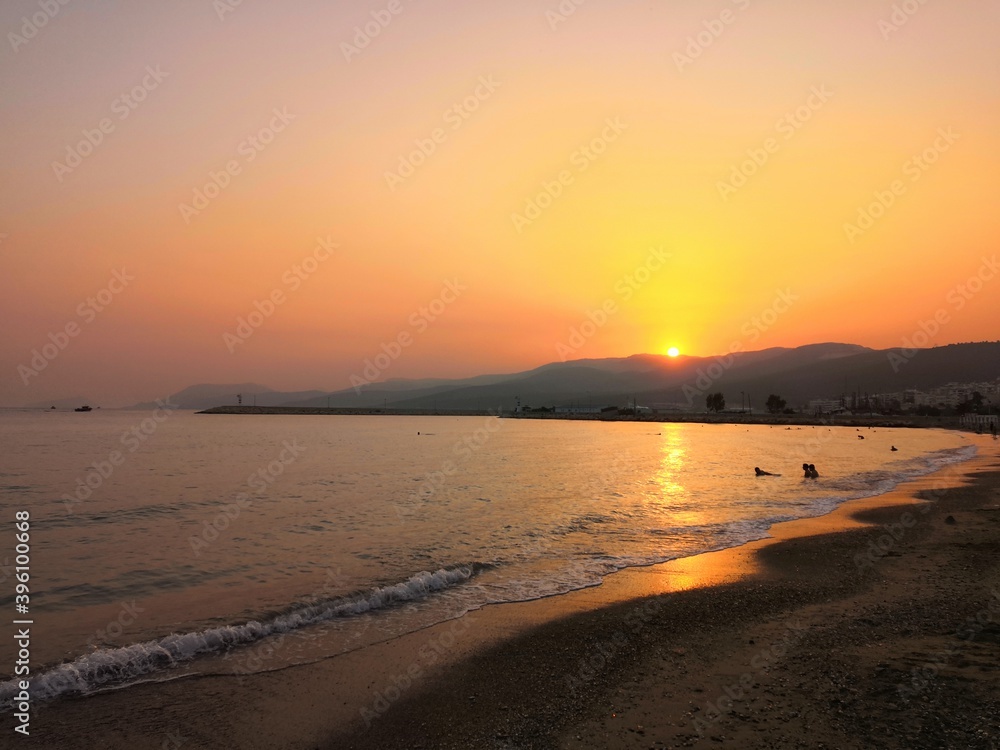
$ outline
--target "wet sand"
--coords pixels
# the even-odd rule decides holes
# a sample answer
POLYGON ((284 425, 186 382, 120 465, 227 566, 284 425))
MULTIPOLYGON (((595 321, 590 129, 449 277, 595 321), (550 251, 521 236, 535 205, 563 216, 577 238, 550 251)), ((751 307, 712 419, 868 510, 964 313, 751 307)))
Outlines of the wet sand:
POLYGON ((845 504, 827 516, 776 525, 769 540, 609 576, 600 587, 534 602, 488 607, 459 619, 323 662, 245 677, 208 677, 145 685, 38 707, 28 742, 11 741, 11 716, 5 716, 2 747, 203 748, 592 748, 737 747, 741 748, 996 747, 1000 742, 1000 469, 996 443, 981 440, 978 458, 902 486, 887 495, 845 504))

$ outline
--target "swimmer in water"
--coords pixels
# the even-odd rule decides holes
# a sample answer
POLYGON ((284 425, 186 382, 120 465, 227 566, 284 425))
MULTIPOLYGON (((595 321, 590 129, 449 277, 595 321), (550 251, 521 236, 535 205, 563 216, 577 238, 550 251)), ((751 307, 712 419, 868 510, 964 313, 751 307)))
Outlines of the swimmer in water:
POLYGON ((895 452, 899 450, 893 445, 892 447, 891 445, 891 452, 895 452))
POLYGON ((810 470, 809 468, 809 464, 805 463, 803 463, 802 468, 804 472, 804 478, 811 478, 810 470))
POLYGON ((759 467, 755 467, 755 475, 759 477, 760 476, 777 476, 771 472, 763 471, 759 467))
POLYGON ((818 472, 813 464, 808 464, 809 478, 818 478, 819 476, 818 472))

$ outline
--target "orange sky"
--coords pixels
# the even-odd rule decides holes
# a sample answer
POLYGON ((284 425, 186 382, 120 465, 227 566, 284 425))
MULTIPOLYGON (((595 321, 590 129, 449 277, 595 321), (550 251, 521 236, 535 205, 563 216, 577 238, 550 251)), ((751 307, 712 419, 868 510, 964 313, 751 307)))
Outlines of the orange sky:
POLYGON ((996 258, 1000 228, 995 177, 1000 171, 1000 10, 990 0, 898 3, 916 12, 894 16, 889 1, 525 2, 483 5, 447 0, 273 3, 191 0, 156 5, 12 0, 0 10, 4 126, 0 212, 0 405, 16 405, 82 394, 109 406, 149 399, 200 382, 260 382, 279 389, 338 389, 400 335, 408 343, 379 377, 459 376, 524 369, 562 358, 663 352, 670 344, 697 355, 826 341, 895 347, 943 308, 949 317, 933 344, 998 338, 996 258), (581 344, 569 345, 572 332, 600 308, 613 309, 581 344), (274 294, 280 302, 241 331, 239 324, 274 294))

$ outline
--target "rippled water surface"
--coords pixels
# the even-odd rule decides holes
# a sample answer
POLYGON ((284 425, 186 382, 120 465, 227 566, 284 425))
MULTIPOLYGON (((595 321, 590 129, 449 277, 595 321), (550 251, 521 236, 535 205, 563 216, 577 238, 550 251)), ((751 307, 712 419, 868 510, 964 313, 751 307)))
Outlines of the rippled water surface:
MULTIPOLYGON (((31 602, 34 690, 42 696, 99 689, 141 679, 168 679, 196 671, 257 671, 328 656, 452 617, 488 603, 530 599, 596 584, 609 572, 760 539, 777 520, 822 514, 844 500, 884 492, 905 479, 972 456, 975 448, 957 432, 921 430, 546 421, 467 417, 224 416, 191 414, 96 411, 89 414, 0 410, 0 509, 8 522, 18 509, 31 512, 31 602), (803 479, 801 462, 816 463, 820 479, 803 479), (756 478, 754 465, 782 476, 756 478)), ((13 524, 0 544, 0 606, 13 613, 13 524)), ((12 677, 13 645, 0 644, 0 681, 12 677)))

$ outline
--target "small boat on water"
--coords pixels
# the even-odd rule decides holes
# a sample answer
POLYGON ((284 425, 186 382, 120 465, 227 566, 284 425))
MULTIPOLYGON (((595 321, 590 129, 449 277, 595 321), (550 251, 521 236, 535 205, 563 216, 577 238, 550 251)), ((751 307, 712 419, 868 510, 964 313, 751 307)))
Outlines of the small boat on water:
POLYGON ((83 406, 75 408, 74 411, 79 412, 88 412, 92 411, 92 407, 88 405, 83 405, 83 406))

